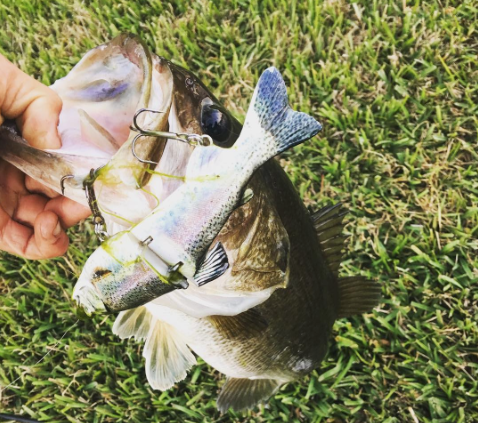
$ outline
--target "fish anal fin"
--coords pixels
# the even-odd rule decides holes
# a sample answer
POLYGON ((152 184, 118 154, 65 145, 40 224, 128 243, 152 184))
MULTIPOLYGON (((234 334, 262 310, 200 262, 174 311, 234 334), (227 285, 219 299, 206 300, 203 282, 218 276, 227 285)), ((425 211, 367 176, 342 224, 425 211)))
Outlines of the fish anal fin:
POLYGON ((238 411, 250 409, 262 402, 266 401, 277 392, 283 382, 272 379, 248 379, 228 378, 225 384, 222 388, 217 400, 217 407, 220 412, 224 413, 230 408, 238 411))
POLYGON ((198 287, 210 282, 218 278, 224 274, 229 267, 229 263, 226 251, 221 243, 218 241, 212 250, 208 251, 203 261, 199 263, 199 268, 194 277, 194 281, 198 287))
POLYGON ((229 339, 233 339, 241 337, 244 338, 249 338, 259 336, 265 331, 268 326, 267 322, 257 310, 253 309, 248 310, 235 316, 223 316, 217 315, 208 317, 208 319, 212 324, 220 333, 220 334, 229 339))
POLYGON ((381 294, 381 287, 377 282, 365 279, 364 277, 358 276, 354 277, 344 277, 338 279, 339 289, 339 303, 338 318, 348 317, 354 315, 361 314, 369 311, 378 304, 381 294))

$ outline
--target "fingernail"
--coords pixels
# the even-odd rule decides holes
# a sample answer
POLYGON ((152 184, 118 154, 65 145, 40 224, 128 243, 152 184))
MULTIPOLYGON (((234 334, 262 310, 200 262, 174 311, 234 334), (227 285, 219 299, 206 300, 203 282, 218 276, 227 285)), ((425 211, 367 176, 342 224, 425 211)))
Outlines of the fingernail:
POLYGON ((55 238, 59 236, 61 234, 62 230, 60 223, 58 222, 53 231, 53 235, 55 238))

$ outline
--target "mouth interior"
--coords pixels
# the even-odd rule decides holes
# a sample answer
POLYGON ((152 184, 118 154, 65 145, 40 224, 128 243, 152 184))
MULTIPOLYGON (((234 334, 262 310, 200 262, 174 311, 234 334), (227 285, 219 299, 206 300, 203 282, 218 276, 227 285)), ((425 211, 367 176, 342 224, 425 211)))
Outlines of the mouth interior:
MULTIPOLYGON (((156 56, 153 60, 141 43, 134 39, 122 36, 87 53, 67 76, 55 82, 51 87, 64 100, 58 128, 62 141, 61 153, 66 154, 110 159, 127 140, 132 136, 130 128, 136 111, 144 106, 168 113, 170 108, 172 85, 171 73, 167 66, 162 64, 156 56), (144 78, 149 74, 152 80, 151 86, 144 78), (149 64, 152 68, 152 74, 144 68, 149 64), (150 97, 149 104, 144 104, 146 97, 150 97)), ((146 118, 143 123, 147 125, 150 118, 146 118)))

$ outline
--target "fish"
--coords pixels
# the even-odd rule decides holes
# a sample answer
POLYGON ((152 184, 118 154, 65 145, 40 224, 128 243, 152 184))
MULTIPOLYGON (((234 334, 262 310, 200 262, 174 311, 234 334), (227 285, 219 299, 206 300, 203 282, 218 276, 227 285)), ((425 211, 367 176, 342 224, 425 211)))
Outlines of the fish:
POLYGON ((289 106, 285 84, 278 70, 272 66, 263 73, 254 92, 242 132, 232 147, 198 146, 190 156, 184 183, 171 195, 139 223, 107 240, 91 255, 84 267, 74 292, 73 297, 89 316, 97 307, 102 311, 116 312, 142 305, 150 301, 158 279, 165 283, 183 283, 183 290, 188 288, 187 279, 192 279, 199 287, 223 275, 229 265, 227 255, 221 243, 217 243, 208 255, 204 256, 230 215, 238 205, 247 202, 254 193, 250 190, 245 194, 243 189, 257 168, 276 155, 316 135, 323 128, 313 117, 301 112, 294 112, 289 106), (156 274, 157 278, 147 278, 150 284, 142 283, 131 284, 130 276, 144 261, 156 274))
MULTIPOLYGON (((233 211, 212 244, 221 243, 228 256, 229 268, 217 279, 201 287, 192 284, 186 289, 176 289, 141 306, 118 313, 112 331, 122 339, 132 338, 144 343, 143 353, 147 380, 153 389, 166 390, 185 378, 189 369, 196 364, 195 353, 227 377, 216 403, 221 411, 250 409, 274 395, 284 383, 296 381, 318 368, 327 350, 333 324, 336 319, 370 311, 380 300, 380 285, 361 276, 341 277, 339 273, 344 243, 342 232, 346 210, 340 203, 311 212, 305 207, 289 178, 276 160, 272 159, 256 170, 246 187, 254 192, 251 199, 233 211)), ((243 127, 191 72, 151 53, 135 35, 123 34, 111 41, 88 52, 67 76, 52 85, 64 102, 59 128, 64 146, 59 150, 43 151, 33 149, 11 128, 0 126, 0 157, 61 194, 60 179, 67 174, 78 176, 67 181, 65 195, 83 204, 87 204, 81 180, 91 171, 113 160, 120 146, 130 165, 122 168, 119 156, 112 164, 119 173, 119 179, 110 181, 100 178, 94 185, 99 205, 105 218, 108 232, 111 236, 140 222, 159 204, 183 184, 188 162, 195 147, 174 140, 157 138, 150 142, 162 144, 158 151, 147 145, 137 155, 158 165, 143 166, 128 155, 135 135, 129 129, 136 111, 142 108, 161 110, 167 121, 155 122, 146 114, 140 124, 145 127, 179 132, 210 135, 218 145, 233 146, 243 127), (150 60, 156 64, 152 67, 157 89, 147 101, 140 101, 145 79, 140 65, 150 60), (84 110, 91 119, 85 118, 80 109, 84 110), (107 152, 104 143, 113 146, 107 152)), ((158 278, 147 266, 133 270, 130 283, 145 283, 148 277, 158 278)))

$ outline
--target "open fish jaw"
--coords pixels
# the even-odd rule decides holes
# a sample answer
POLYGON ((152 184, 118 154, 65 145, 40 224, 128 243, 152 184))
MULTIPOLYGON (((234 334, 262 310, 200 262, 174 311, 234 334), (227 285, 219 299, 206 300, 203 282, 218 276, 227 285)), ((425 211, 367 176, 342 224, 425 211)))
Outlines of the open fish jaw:
MULTIPOLYGON (((166 130, 171 125, 178 127, 176 116, 170 115, 174 81, 167 61, 151 54, 136 36, 120 35, 110 42, 89 51, 65 77, 55 82, 51 87, 63 99, 63 108, 60 115, 59 132, 62 139, 62 148, 55 150, 37 150, 29 146, 8 129, 1 127, 0 132, 3 141, 0 150, 2 157, 35 179, 60 193, 62 186, 61 181, 64 176, 73 175, 64 181, 65 195, 83 205, 87 204, 82 183, 92 170, 107 165, 116 169, 108 180, 99 180, 96 185, 98 205, 105 215, 110 234, 130 226, 144 216, 161 201, 164 184, 170 192, 181 183, 181 168, 187 160, 178 162, 174 169, 180 176, 171 178, 175 182, 169 186, 164 175, 155 174, 154 166, 143 166, 131 153, 131 143, 136 133, 129 129, 138 108, 149 107, 165 112, 159 115, 146 114, 140 118, 140 123, 147 128, 155 129, 159 122, 166 130)), ((161 161, 161 141, 164 145, 167 140, 143 139, 137 145, 137 154, 145 159, 161 161)), ((168 154, 173 160, 179 156, 168 154)))
POLYGON ((62 99, 63 105, 58 129, 62 140, 61 153, 66 154, 78 154, 110 158, 115 153, 101 148, 101 141, 102 135, 93 130, 92 121, 110 135, 115 151, 127 140, 130 132, 129 127, 141 96, 141 89, 143 82, 143 73, 137 57, 142 46, 134 38, 122 36, 115 39, 109 43, 98 47, 88 52, 72 70, 63 78, 55 82, 51 87, 62 99), (136 50, 136 54, 127 53, 132 50, 136 50))

